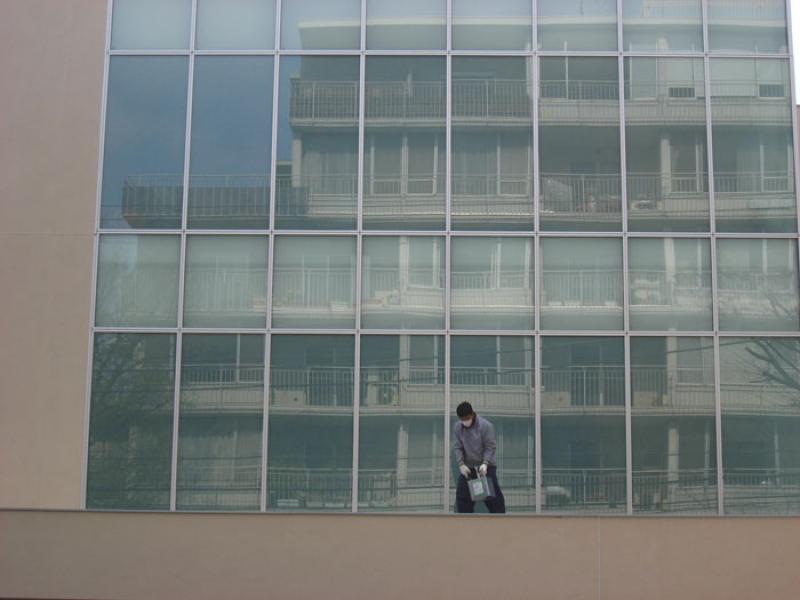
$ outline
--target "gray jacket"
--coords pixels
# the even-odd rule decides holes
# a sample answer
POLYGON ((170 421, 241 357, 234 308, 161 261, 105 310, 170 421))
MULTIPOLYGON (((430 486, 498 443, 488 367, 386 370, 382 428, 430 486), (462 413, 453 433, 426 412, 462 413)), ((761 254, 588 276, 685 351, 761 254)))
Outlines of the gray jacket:
POLYGON ((470 467, 476 467, 485 462, 491 466, 496 466, 496 440, 494 426, 486 419, 476 414, 475 421, 471 427, 466 428, 458 420, 453 428, 453 447, 458 464, 464 464, 470 467))

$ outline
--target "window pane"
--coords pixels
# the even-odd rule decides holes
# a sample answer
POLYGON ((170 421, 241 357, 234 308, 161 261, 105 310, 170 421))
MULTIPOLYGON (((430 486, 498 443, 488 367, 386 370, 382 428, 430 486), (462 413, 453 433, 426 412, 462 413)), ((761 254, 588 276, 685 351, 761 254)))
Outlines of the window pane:
POLYGON ((685 337, 632 337, 631 345, 633 496, 634 511, 638 513, 717 512, 716 442, 713 349, 713 338, 685 337))
POLYGON ((180 238, 176 236, 163 236, 103 235, 99 240, 96 309, 95 323, 99 327, 175 327, 177 322, 180 249, 180 238))
POLYGON ((188 82, 188 59, 184 57, 156 57, 114 56, 110 60, 102 186, 101 228, 181 228, 187 90, 188 82))
POLYGON ((367 49, 438 49, 442 50, 446 48, 446 5, 444 0, 406 0, 402 2, 395 0, 367 0, 367 49))
POLYGON ((273 326, 288 328, 353 328, 355 324, 355 283, 356 243, 353 237, 278 237, 275 242, 273 293, 273 326))
POLYGON ((725 512, 729 514, 753 513, 768 514, 800 514, 800 391, 800 342, 795 339, 767 338, 726 338, 721 343, 720 351, 723 457, 725 512))
POLYGON ((281 47, 288 49, 360 49, 360 0, 326 0, 322 3, 318 0, 290 0, 282 2, 281 47))
POLYGON ((454 57, 452 63, 452 191, 452 224, 454 229, 502 229, 533 230, 531 69, 527 59, 520 57, 454 57))
POLYGON ((719 321, 721 330, 782 331, 796 331, 800 329, 798 291, 797 242, 793 240, 718 239, 718 269, 719 321))
POLYGON ((269 57, 241 57, 197 56, 195 64, 194 91, 192 115, 191 168, 188 214, 189 228, 267 229, 269 225, 268 213, 270 188, 273 59, 269 57))
POLYGON ((446 66, 444 57, 385 57, 369 56, 366 61, 366 103, 364 161, 364 227, 370 229, 410 229, 414 230, 445 229, 446 66))
POLYGON ((593 50, 617 50, 618 45, 617 36, 616 0, 538 0, 539 35, 539 47, 543 50, 566 51, 593 50))
POLYGON ((545 57, 540 60, 540 130, 539 141, 541 229, 551 231, 588 230, 621 230, 621 189, 618 61, 614 58, 545 57))
POLYGON ((567 512, 624 513, 626 509, 626 456, 624 347, 623 338, 542 338, 542 420, 542 486, 543 510, 567 512))
POLYGON ((628 212, 630 229, 636 231, 709 231, 709 210, 706 143, 706 120, 703 59, 627 58, 625 64, 625 100, 628 212))
POLYGON ((197 40, 196 44, 198 49, 270 49, 274 47, 275 18, 275 0, 198 0, 197 27, 197 40))
POLYGON ((532 3, 528 0, 496 0, 490 4, 483 0, 453 0, 453 49, 460 50, 530 50, 532 45, 532 27, 531 23, 532 3))
POLYGON ((760 0, 756 2, 749 0, 708 0, 709 42, 711 51, 750 53, 788 53, 785 0, 760 0))
POLYGON ((773 59, 711 59, 711 100, 717 227, 720 232, 793 232, 797 231, 792 124, 792 104, 788 61, 773 59))
POLYGON ((445 239, 430 237, 368 237, 363 240, 362 279, 362 327, 376 329, 445 329, 444 305, 445 301, 445 239))
POLYGON ((439 511, 443 508, 444 410, 444 338, 440 336, 363 336, 361 342, 361 378, 359 450, 359 511, 439 511))
MULTIPOLYGON (((530 337, 494 336, 453 336, 451 340, 451 360, 450 383, 452 419, 455 423, 455 409, 462 401, 470 402, 477 413, 487 418, 495 427, 497 445, 496 454, 498 479, 509 511, 535 512, 534 374, 534 339, 530 337)), ((451 492, 450 505, 454 507, 456 483, 458 476, 457 466, 451 452, 451 492)), ((476 511, 487 511, 483 502, 476 504, 476 511)))
POLYGON ((111 48, 116 49, 188 49, 190 37, 191 19, 191 0, 114 0, 111 48))
POLYGON ((182 352, 181 384, 176 503, 178 510, 258 510, 260 503, 262 424, 264 393, 264 337, 260 335, 187 335, 183 337, 182 352))
POLYGON ((266 326, 266 289, 268 242, 267 237, 241 236, 190 236, 187 241, 184 311, 184 327, 243 327, 262 328, 266 326))
POLYGON ((354 361, 354 339, 349 336, 274 336, 272 337, 271 362, 268 470, 268 507, 273 510, 351 511, 352 495, 354 361))
POLYGON ((96 334, 93 360, 86 507, 92 509, 169 510, 175 362, 175 336, 158 334, 96 334))
POLYGON ((527 238, 494 238, 472 237, 470 238, 453 238, 451 250, 451 327, 455 329, 505 329, 534 330, 534 310, 533 287, 534 272, 533 241, 527 238))
POLYGON ((543 264, 541 300, 541 328, 553 330, 571 330, 575 329, 602 330, 623 328, 623 284, 621 239, 559 239, 542 239, 542 258, 543 264))
POLYGON ((683 0, 654 4, 648 0, 623 0, 623 30, 624 50, 636 52, 703 52, 702 13, 701 0, 683 0))
POLYGON ((682 239, 629 239, 630 328, 636 330, 680 330, 695 331, 712 329, 712 309, 710 244, 708 240, 682 239))
POLYGON ((355 57, 305 57, 285 57, 281 60, 278 134, 276 227, 280 229, 352 229, 356 228, 358 155, 359 75, 359 59, 355 57))

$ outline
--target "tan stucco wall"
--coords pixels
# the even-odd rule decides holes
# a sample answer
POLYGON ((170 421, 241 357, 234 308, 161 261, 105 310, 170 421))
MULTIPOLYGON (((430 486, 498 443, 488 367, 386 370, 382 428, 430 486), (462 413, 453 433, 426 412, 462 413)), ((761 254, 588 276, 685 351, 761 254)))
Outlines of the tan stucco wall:
POLYGON ((0 507, 79 508, 91 274, 106 7, 106 0, 0 0, 0 507))

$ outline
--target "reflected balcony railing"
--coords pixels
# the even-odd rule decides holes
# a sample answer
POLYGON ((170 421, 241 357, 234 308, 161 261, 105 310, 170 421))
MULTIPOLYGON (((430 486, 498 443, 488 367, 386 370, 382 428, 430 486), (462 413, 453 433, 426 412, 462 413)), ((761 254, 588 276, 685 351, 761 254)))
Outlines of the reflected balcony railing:
POLYGON ((270 508, 284 509, 303 508, 334 508, 347 509, 351 506, 352 484, 352 473, 350 468, 290 468, 281 467, 268 469, 267 482, 270 508))
POLYGON ((748 25, 752 25, 751 21, 776 21, 780 26, 785 27, 785 5, 783 0, 715 0, 709 7, 709 16, 713 24, 718 26, 720 21, 741 21, 748 25))
POLYGON ((670 413, 696 412, 713 415, 715 404, 713 374, 710 369, 686 367, 631 367, 631 385, 633 414, 648 414, 653 411, 662 411, 670 413))
POLYGON ((444 125, 444 120, 446 116, 446 87, 444 82, 422 82, 367 82, 365 93, 365 111, 366 121, 370 123, 376 120, 432 120, 437 121, 444 125))
POLYGON ((543 497, 546 507, 555 510, 589 510, 601 512, 606 511, 616 512, 626 510, 626 476, 625 469, 601 468, 542 468, 542 477, 543 497))
POLYGON ((264 385, 264 365, 247 365, 193 364, 183 366, 181 370, 181 410, 189 412, 200 411, 239 411, 260 413, 263 409, 264 385))
POLYGON ((236 175, 194 175, 190 177, 189 202, 189 219, 193 221, 233 217, 267 220, 268 216, 270 197, 270 179, 268 174, 240 174, 236 175))
POLYGON ((542 275, 542 304, 552 306, 618 308, 622 306, 623 286, 623 274, 619 269, 558 270, 546 269, 542 275))
POLYGON ((179 174, 144 174, 127 176, 123 183, 121 212, 124 219, 133 227, 147 227, 164 220, 171 220, 180 223, 183 203, 183 176, 179 174))
POLYGON ((621 219, 621 179, 619 174, 602 174, 542 173, 540 178, 541 208, 543 217, 562 215, 594 221, 607 219, 616 220, 621 219))
POLYGON ((625 370, 623 366, 602 366, 589 365, 585 366, 575 366, 565 369, 543 368, 541 373, 542 389, 542 410, 555 411, 572 407, 612 407, 616 409, 625 406, 625 370))
POLYGON ((700 218, 708 216, 708 181, 706 172, 687 172, 670 174, 633 172, 629 170, 627 178, 627 195, 632 218, 650 216, 657 214, 668 214, 672 217, 691 217, 700 218))
POLYGON ((646 269, 631 269, 629 276, 630 294, 631 305, 643 310, 648 306, 668 307, 672 310, 699 311, 710 311, 711 299, 711 276, 710 271, 701 272, 697 270, 677 271, 669 272, 665 270, 646 269))
POLYGON ((715 468, 701 469, 677 469, 673 471, 661 469, 634 469, 632 476, 632 497, 635 510, 643 512, 717 512, 717 474, 715 468))
POLYGON ((522 80, 488 79, 467 79, 459 78, 452 81, 452 116, 454 120, 469 118, 514 119, 531 119, 532 110, 531 87, 529 82, 522 80))
POLYGON ((285 218, 298 217, 335 218, 354 218, 356 213, 358 186, 358 176, 354 173, 350 174, 283 175, 276 177, 276 216, 285 218))
POLYGON ((229 266, 204 268, 190 267, 185 293, 185 312, 197 315, 208 312, 243 313, 264 312, 266 308, 266 286, 267 274, 265 269, 229 266))
POLYGON ((619 99, 619 85, 617 81, 599 80, 541 80, 540 85, 540 97, 543 103, 552 100, 595 101, 615 101, 619 99))
POLYGON ((175 323, 175 305, 173 300, 164 297, 165 288, 176 288, 177 265, 150 263, 128 272, 121 268, 110 277, 99 277, 97 289, 97 305, 102 307, 102 313, 118 321, 135 321, 145 318, 148 322, 175 323))
POLYGON ((735 512, 747 512, 767 514, 796 513, 800 508, 800 469, 794 468, 767 468, 763 469, 741 468, 734 468, 726 466, 724 470, 724 479, 725 501, 726 507, 735 512))
POLYGON ((437 173, 414 173, 404 176, 397 174, 371 174, 367 172, 364 177, 364 190, 365 198, 371 197, 378 198, 382 197, 395 198, 409 196, 419 196, 423 202, 430 202, 430 196, 443 196, 443 174, 437 173))
POLYGON ((696 0, 642 0, 640 11, 634 13, 633 6, 626 5, 625 10, 625 19, 635 19, 638 17, 650 19, 657 19, 661 21, 669 19, 690 20, 700 19, 702 15, 700 3, 696 0))
POLYGON ((271 388, 271 406, 277 408, 293 408, 298 409, 329 408, 333 407, 344 408, 352 407, 354 394, 354 380, 353 369, 349 367, 323 367, 291 368, 272 368, 270 384, 271 388))
POLYGON ((355 286, 355 274, 353 268, 289 268, 276 267, 274 271, 274 305, 288 310, 313 309, 352 312, 354 304, 355 286))
MULTIPOLYGON (((179 457, 177 485, 179 492, 199 493, 207 490, 220 491, 237 491, 258 489, 260 481, 261 469, 261 455, 220 457, 216 452, 212 455, 199 457, 195 456, 189 457, 183 456, 179 457)), ((194 440, 190 437, 182 436, 181 443, 186 446, 181 448, 181 453, 189 453, 192 446, 198 444, 201 450, 206 450, 205 439, 194 440)), ((233 434, 228 438, 221 440, 217 438, 212 438, 213 442, 225 441, 229 446, 233 446, 233 434)))
POLYGON ((794 180, 793 173, 786 171, 740 172, 717 172, 714 176, 716 194, 792 194, 794 189, 794 180))

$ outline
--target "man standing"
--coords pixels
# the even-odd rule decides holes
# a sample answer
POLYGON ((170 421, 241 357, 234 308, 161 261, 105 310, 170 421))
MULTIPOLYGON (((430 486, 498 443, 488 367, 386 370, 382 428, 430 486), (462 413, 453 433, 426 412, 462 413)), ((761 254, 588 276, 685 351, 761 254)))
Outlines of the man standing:
POLYGON ((459 420, 453 428, 454 450, 460 473, 456 493, 456 507, 458 513, 474 513, 474 503, 470 497, 467 480, 481 475, 488 476, 494 487, 494 496, 486 499, 485 503, 491 513, 505 513, 505 501, 497 479, 496 470, 496 441, 494 427, 488 420, 477 415, 469 402, 463 402, 455 409, 459 420))

